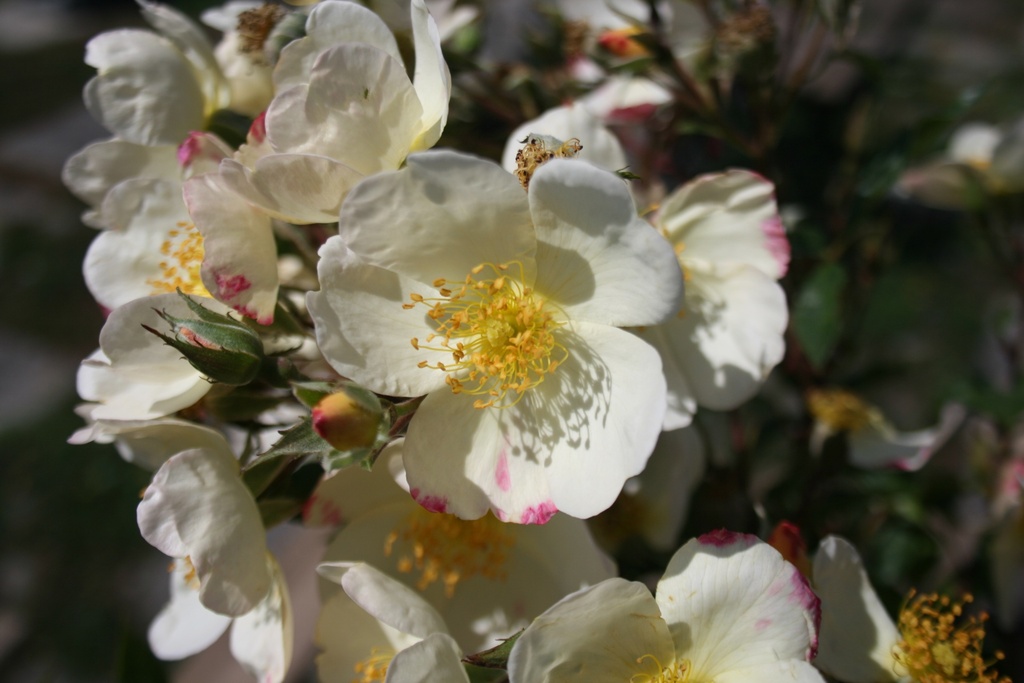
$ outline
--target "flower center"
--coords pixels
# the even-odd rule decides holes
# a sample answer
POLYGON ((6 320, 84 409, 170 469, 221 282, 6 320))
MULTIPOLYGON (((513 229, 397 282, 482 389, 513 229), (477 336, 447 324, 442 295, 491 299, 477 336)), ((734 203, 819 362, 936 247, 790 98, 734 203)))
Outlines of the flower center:
POLYGON ((377 648, 372 648, 370 657, 355 664, 353 669, 358 676, 353 679, 352 683, 371 683, 385 680, 388 667, 394 657, 394 653, 381 651, 377 648))
POLYGON ((843 390, 835 389, 827 390, 812 390, 808 395, 807 400, 808 408, 814 417, 834 431, 856 431, 865 427, 870 423, 878 418, 877 410, 851 393, 843 390))
MULTIPOLYGON (((968 594, 960 601, 953 601, 948 596, 928 595, 917 595, 913 589, 899 615, 898 626, 902 639, 893 649, 893 657, 901 669, 898 675, 909 675, 916 683, 947 683, 956 681, 978 683, 1009 683, 1009 679, 987 669, 991 664, 982 658, 982 643, 985 635, 983 624, 989 616, 984 612, 978 617, 966 617, 958 627, 955 622, 962 616, 963 606, 974 599, 968 594)), ((995 659, 1003 659, 1002 652, 996 652, 995 659)))
POLYGON ((516 153, 516 175, 524 189, 528 189, 532 176, 539 166, 553 158, 576 158, 582 149, 581 141, 577 138, 572 138, 564 142, 552 136, 530 133, 523 142, 524 146, 516 153))
POLYGON ((422 591, 438 581, 442 582, 446 597, 452 597, 459 581, 479 575, 490 580, 502 580, 506 579, 505 562, 507 554, 515 545, 515 539, 502 523, 489 514, 477 520, 463 520, 451 515, 435 513, 420 508, 410 513, 405 528, 393 530, 385 539, 385 555, 389 557, 395 554, 397 558, 397 569, 403 573, 419 572, 417 588, 422 591), (400 550, 395 547, 400 540, 403 546, 400 550))
POLYGON ((629 683, 683 683, 689 679, 690 667, 689 660, 680 660, 671 662, 667 666, 662 664, 654 655, 646 654, 635 661, 646 668, 653 667, 654 671, 650 673, 646 672, 637 673, 630 677, 629 683))
POLYGON ((268 2, 261 6, 241 12, 238 16, 238 20, 236 29, 241 40, 241 52, 250 53, 261 51, 275 25, 285 16, 285 10, 279 5, 268 2))
POLYGON ((473 403, 476 408, 509 407, 518 403, 525 391, 539 384, 568 357, 568 351, 557 341, 554 331, 563 324, 555 320, 546 301, 523 283, 522 263, 484 264, 475 267, 462 283, 454 284, 442 278, 433 282, 440 296, 430 298, 414 293, 409 296, 413 303, 403 304, 403 308, 410 309, 422 304, 428 308, 428 316, 437 323, 437 331, 423 339, 411 338, 413 348, 451 353, 453 363, 421 361, 418 367, 437 369, 447 373, 445 380, 455 394, 464 393, 483 396, 473 403), (515 398, 508 399, 508 392, 514 392, 515 398))
POLYGON ((185 294, 198 296, 211 297, 202 282, 200 272, 204 254, 203 238, 192 222, 181 221, 167 233, 167 238, 160 247, 160 254, 165 258, 159 262, 161 277, 147 280, 146 284, 152 287, 152 294, 172 293, 179 289, 185 294))

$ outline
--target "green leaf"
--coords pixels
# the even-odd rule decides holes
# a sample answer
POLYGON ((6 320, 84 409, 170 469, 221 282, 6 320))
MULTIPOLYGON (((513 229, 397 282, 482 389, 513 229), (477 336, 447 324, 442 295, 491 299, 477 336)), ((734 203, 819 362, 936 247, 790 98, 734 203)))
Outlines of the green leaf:
POLYGON ((315 407, 324 397, 332 393, 336 390, 336 386, 328 382, 316 381, 307 381, 305 382, 293 382, 292 387, 295 397, 302 403, 309 408, 315 407))
POLYGON ((246 466, 247 470, 254 468, 266 462, 282 459, 290 461, 300 457, 310 456, 320 458, 334 449, 314 432, 310 418, 305 418, 294 426, 281 432, 282 437, 265 452, 259 455, 246 466))
POLYGON ((808 279, 796 299, 792 313, 792 319, 794 332, 801 344, 806 355, 814 367, 819 370, 826 364, 840 336, 842 329, 842 314, 841 299, 848 277, 840 265, 828 262, 818 267, 808 279))

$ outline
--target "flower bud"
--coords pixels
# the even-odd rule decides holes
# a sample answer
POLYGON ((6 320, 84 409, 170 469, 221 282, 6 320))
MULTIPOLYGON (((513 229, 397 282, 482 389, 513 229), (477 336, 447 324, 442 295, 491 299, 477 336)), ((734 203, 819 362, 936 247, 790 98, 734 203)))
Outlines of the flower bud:
POLYGON ((370 448, 375 444, 383 412, 379 402, 373 394, 353 387, 343 387, 340 391, 329 395, 320 400, 312 410, 312 423, 314 431, 338 451, 345 451, 361 448, 370 448))
POLYGON ((158 311, 159 315, 171 325, 171 336, 146 326, 146 329, 183 354, 190 363, 212 381, 238 386, 250 383, 258 374, 264 357, 262 343, 258 335, 243 322, 226 315, 208 310, 188 296, 182 295, 198 319, 185 319, 172 316, 163 311, 158 311))

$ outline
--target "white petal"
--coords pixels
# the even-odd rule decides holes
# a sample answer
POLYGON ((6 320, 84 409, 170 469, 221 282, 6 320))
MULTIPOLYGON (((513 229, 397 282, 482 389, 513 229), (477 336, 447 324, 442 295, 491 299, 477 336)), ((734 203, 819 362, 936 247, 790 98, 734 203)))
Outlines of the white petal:
POLYGON ((911 432, 898 432, 888 423, 870 424, 863 429, 849 433, 849 455, 851 463, 858 467, 875 468, 890 466, 906 471, 916 471, 928 463, 935 452, 942 447, 962 422, 966 413, 962 405, 952 404, 944 408, 939 424, 932 428, 911 432))
POLYGON ((624 76, 611 76, 604 79, 603 84, 581 99, 582 103, 596 116, 606 121, 619 117, 631 110, 641 113, 641 118, 646 118, 656 106, 672 101, 673 97, 672 93, 659 84, 647 78, 624 76))
POLYGON ((186 563, 178 561, 170 575, 170 600, 150 624, 148 631, 148 642, 155 656, 163 660, 179 660, 202 651, 211 645, 225 632, 232 621, 231 617, 210 611, 200 603, 198 590, 187 583, 185 575, 192 568, 186 563))
MULTIPOLYGON (((92 419, 138 420, 162 417, 193 404, 210 390, 211 384, 174 349, 143 328, 143 323, 159 330, 167 330, 167 325, 155 311, 161 310, 178 317, 188 317, 192 315, 177 294, 164 294, 135 300, 113 311, 100 331, 101 352, 92 356, 83 363, 78 376, 78 392, 83 399, 102 403, 91 411, 92 419)), ((226 308, 210 299, 198 299, 205 307, 222 313, 226 308)))
POLYGON ((617 138, 593 115, 581 104, 577 102, 551 109, 532 121, 527 122, 516 128, 507 140, 502 157, 502 166, 511 173, 516 170, 516 155, 523 145, 523 141, 529 134, 534 133, 553 136, 563 141, 578 137, 582 145, 578 158, 587 161, 604 170, 615 171, 625 168, 627 164, 625 154, 617 138))
POLYGON ((901 639, 899 633, 871 585, 855 548, 845 540, 833 535, 822 540, 814 559, 813 570, 815 589, 821 599, 822 616, 816 665, 824 672, 849 683, 874 683, 897 680, 891 648, 901 639))
POLYGON ((138 508, 138 521, 141 533, 148 542, 172 557, 190 557, 200 583, 200 599, 206 607, 223 614, 238 615, 247 613, 266 597, 271 587, 271 575, 267 568, 265 534, 259 512, 250 492, 239 477, 237 462, 228 454, 215 450, 191 449, 170 458, 155 475, 138 508))
POLYGON ((122 181, 132 178, 157 178, 174 181, 180 178, 176 147, 172 145, 146 146, 116 139, 110 139, 92 143, 68 159, 63 169, 62 179, 66 186, 79 198, 91 206, 98 207, 110 189, 122 181))
POLYGON ((291 86, 308 83, 313 64, 322 52, 336 45, 354 42, 367 44, 384 51, 400 62, 401 57, 392 32, 375 13, 353 2, 321 2, 311 11, 306 23, 305 38, 291 42, 283 49, 274 73, 274 81, 277 92, 282 92, 291 86))
POLYGON ((370 177, 350 194, 342 208, 340 223, 348 246, 368 263, 383 267, 420 282, 430 283, 441 277, 460 283, 475 266, 484 263, 500 264, 519 260, 527 273, 527 284, 531 284, 536 240, 525 195, 515 177, 492 162, 468 155, 449 151, 429 151, 410 156, 403 170, 370 177))
POLYGON ((579 322, 574 332, 561 335, 569 358, 512 407, 476 409, 473 395, 451 393, 445 387, 427 397, 409 427, 403 457, 411 490, 421 504, 466 518, 480 517, 489 507, 503 520, 521 523, 545 523, 557 509, 577 517, 589 517, 611 506, 626 479, 642 470, 660 430, 664 408, 664 383, 656 353, 651 347, 622 330, 579 322))
POLYGON ((345 468, 322 480, 303 509, 303 522, 310 526, 341 526, 378 507, 409 500, 407 492, 394 480, 394 466, 401 467, 400 439, 388 445, 377 459, 370 473, 360 467, 345 468))
POLYGON ((668 358, 682 370, 689 389, 699 405, 718 410, 727 410, 735 407, 755 394, 773 367, 781 361, 785 350, 784 335, 788 319, 785 295, 778 283, 751 266, 739 266, 734 269, 691 269, 683 313, 678 317, 642 335, 657 347, 664 358, 668 358))
POLYGON ((529 187, 530 208, 538 237, 536 290, 558 304, 570 318, 618 326, 645 325, 660 322, 678 311, 683 285, 679 265, 671 248, 652 227, 637 216, 633 202, 623 181, 612 174, 577 160, 554 159, 546 163, 534 174, 529 187))
POLYGON ((509 675, 511 683, 560 683, 573 680, 629 681, 642 671, 653 672, 652 660, 666 665, 673 660, 673 645, 657 604, 643 584, 617 579, 610 579, 597 585, 569 595, 535 620, 516 642, 509 659, 509 675), (641 663, 636 660, 647 656, 647 660, 641 663))
POLYGON ((335 46, 321 54, 314 65, 308 85, 296 86, 277 95, 268 110, 266 121, 267 136, 275 150, 282 152, 322 155, 340 161, 364 175, 398 168, 409 152, 412 144, 419 132, 421 107, 402 63, 383 51, 360 43, 335 46))
POLYGON ((761 176, 747 171, 733 170, 725 173, 701 176, 678 189, 663 203, 656 222, 666 232, 673 245, 685 245, 681 257, 685 266, 687 259, 697 259, 714 264, 741 263, 753 266, 774 279, 780 278, 787 272, 790 250, 774 197, 774 186, 761 176))
POLYGON ((249 673, 262 683, 282 683, 291 663, 293 643, 293 617, 288 588, 278 563, 268 553, 266 560, 272 579, 270 589, 262 601, 251 611, 235 619, 230 638, 230 649, 233 656, 249 673))
MULTIPOLYGON (((634 329, 635 333, 659 351, 667 387, 667 407, 663 429, 667 431, 681 429, 690 425, 697 410, 697 399, 679 359, 679 354, 673 351, 675 345, 666 334, 673 321, 664 324, 634 329)), ((689 346, 688 342, 679 342, 679 346, 689 346)))
POLYGON ((788 660, 769 663, 763 663, 751 668, 724 672, 715 677, 715 683, 825 683, 825 679, 811 663, 800 661, 788 660))
POLYGON ((341 576, 341 584, 347 595, 364 610, 381 622, 397 630, 423 639, 433 633, 447 633, 447 627, 439 613, 417 593, 403 584, 389 577, 368 564, 356 563, 341 576))
POLYGON ((323 156, 304 154, 273 154, 260 158, 253 169, 247 169, 235 160, 227 160, 221 164, 220 171, 225 186, 274 217, 297 224, 332 223, 336 221, 341 203, 348 192, 363 176, 355 170, 336 160, 323 156))
POLYGON ((228 88, 221 73, 211 45, 202 29, 187 16, 169 6, 143 0, 139 0, 143 16, 149 24, 158 30, 177 47, 193 66, 196 77, 204 95, 207 115, 228 105, 228 88))
POLYGON ((987 124, 975 122, 963 125, 956 130, 949 142, 948 155, 951 160, 963 163, 977 163, 986 164, 992 160, 996 147, 999 145, 1002 135, 997 127, 987 124))
POLYGON ((318 268, 321 290, 307 294, 307 305, 315 324, 318 346, 325 357, 339 373, 377 392, 394 396, 419 396, 444 387, 444 373, 434 369, 417 367, 420 361, 448 361, 451 355, 414 349, 412 338, 424 339, 436 329, 422 311, 402 309, 410 293, 426 291, 426 287, 383 269, 365 264, 346 247, 344 238, 337 236, 328 240, 321 249, 318 268))
POLYGON ((85 61, 100 72, 85 85, 84 98, 90 113, 109 130, 124 140, 146 145, 178 144, 190 131, 204 128, 205 100, 191 64, 169 40, 148 31, 123 29, 100 34, 87 44, 85 61))
POLYGON ((364 611, 340 590, 336 594, 324 600, 317 623, 316 632, 316 642, 323 652, 315 659, 320 680, 327 682, 347 682, 356 678, 356 665, 374 656, 387 656, 412 645, 420 639, 396 631, 382 624, 364 611))
POLYGON ((422 150, 433 146, 439 138, 447 122, 449 100, 451 92, 451 77, 442 53, 438 28, 422 0, 412 0, 410 4, 412 29, 415 54, 413 85, 422 109, 419 138, 411 145, 411 150, 422 150))
POLYGON ((203 283, 216 299, 265 326, 273 322, 278 290, 277 251, 269 216, 252 206, 228 189, 218 174, 204 174, 188 180, 183 187, 184 197, 191 217, 203 238, 204 256, 201 270, 203 283))
POLYGON ((813 656, 817 638, 818 600, 796 568, 784 560, 776 550, 753 536, 724 531, 710 533, 688 542, 673 556, 657 589, 657 600, 675 642, 677 655, 692 661, 694 680, 712 680, 729 671, 746 669, 785 660, 807 660, 813 656))
POLYGON ((218 448, 230 453, 230 447, 222 433, 189 421, 174 419, 156 420, 135 420, 121 421, 105 420, 94 423, 90 440, 95 440, 100 443, 109 443, 113 441, 122 458, 150 470, 156 470, 171 456, 184 450, 195 448, 218 448))
POLYGON ((461 662, 461 652, 453 639, 445 633, 435 633, 419 643, 413 645, 397 654, 388 668, 385 683, 457 683, 461 682, 469 683, 469 679, 461 662))

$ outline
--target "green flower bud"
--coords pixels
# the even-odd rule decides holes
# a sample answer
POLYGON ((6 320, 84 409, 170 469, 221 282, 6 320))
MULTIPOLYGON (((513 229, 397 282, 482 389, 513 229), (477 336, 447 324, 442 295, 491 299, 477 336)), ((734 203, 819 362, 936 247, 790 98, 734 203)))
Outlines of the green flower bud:
POLYGON ((347 451, 359 448, 369 448, 375 445, 383 414, 379 400, 369 392, 352 387, 342 387, 340 391, 329 395, 320 400, 312 410, 312 423, 314 431, 338 451, 347 451))

